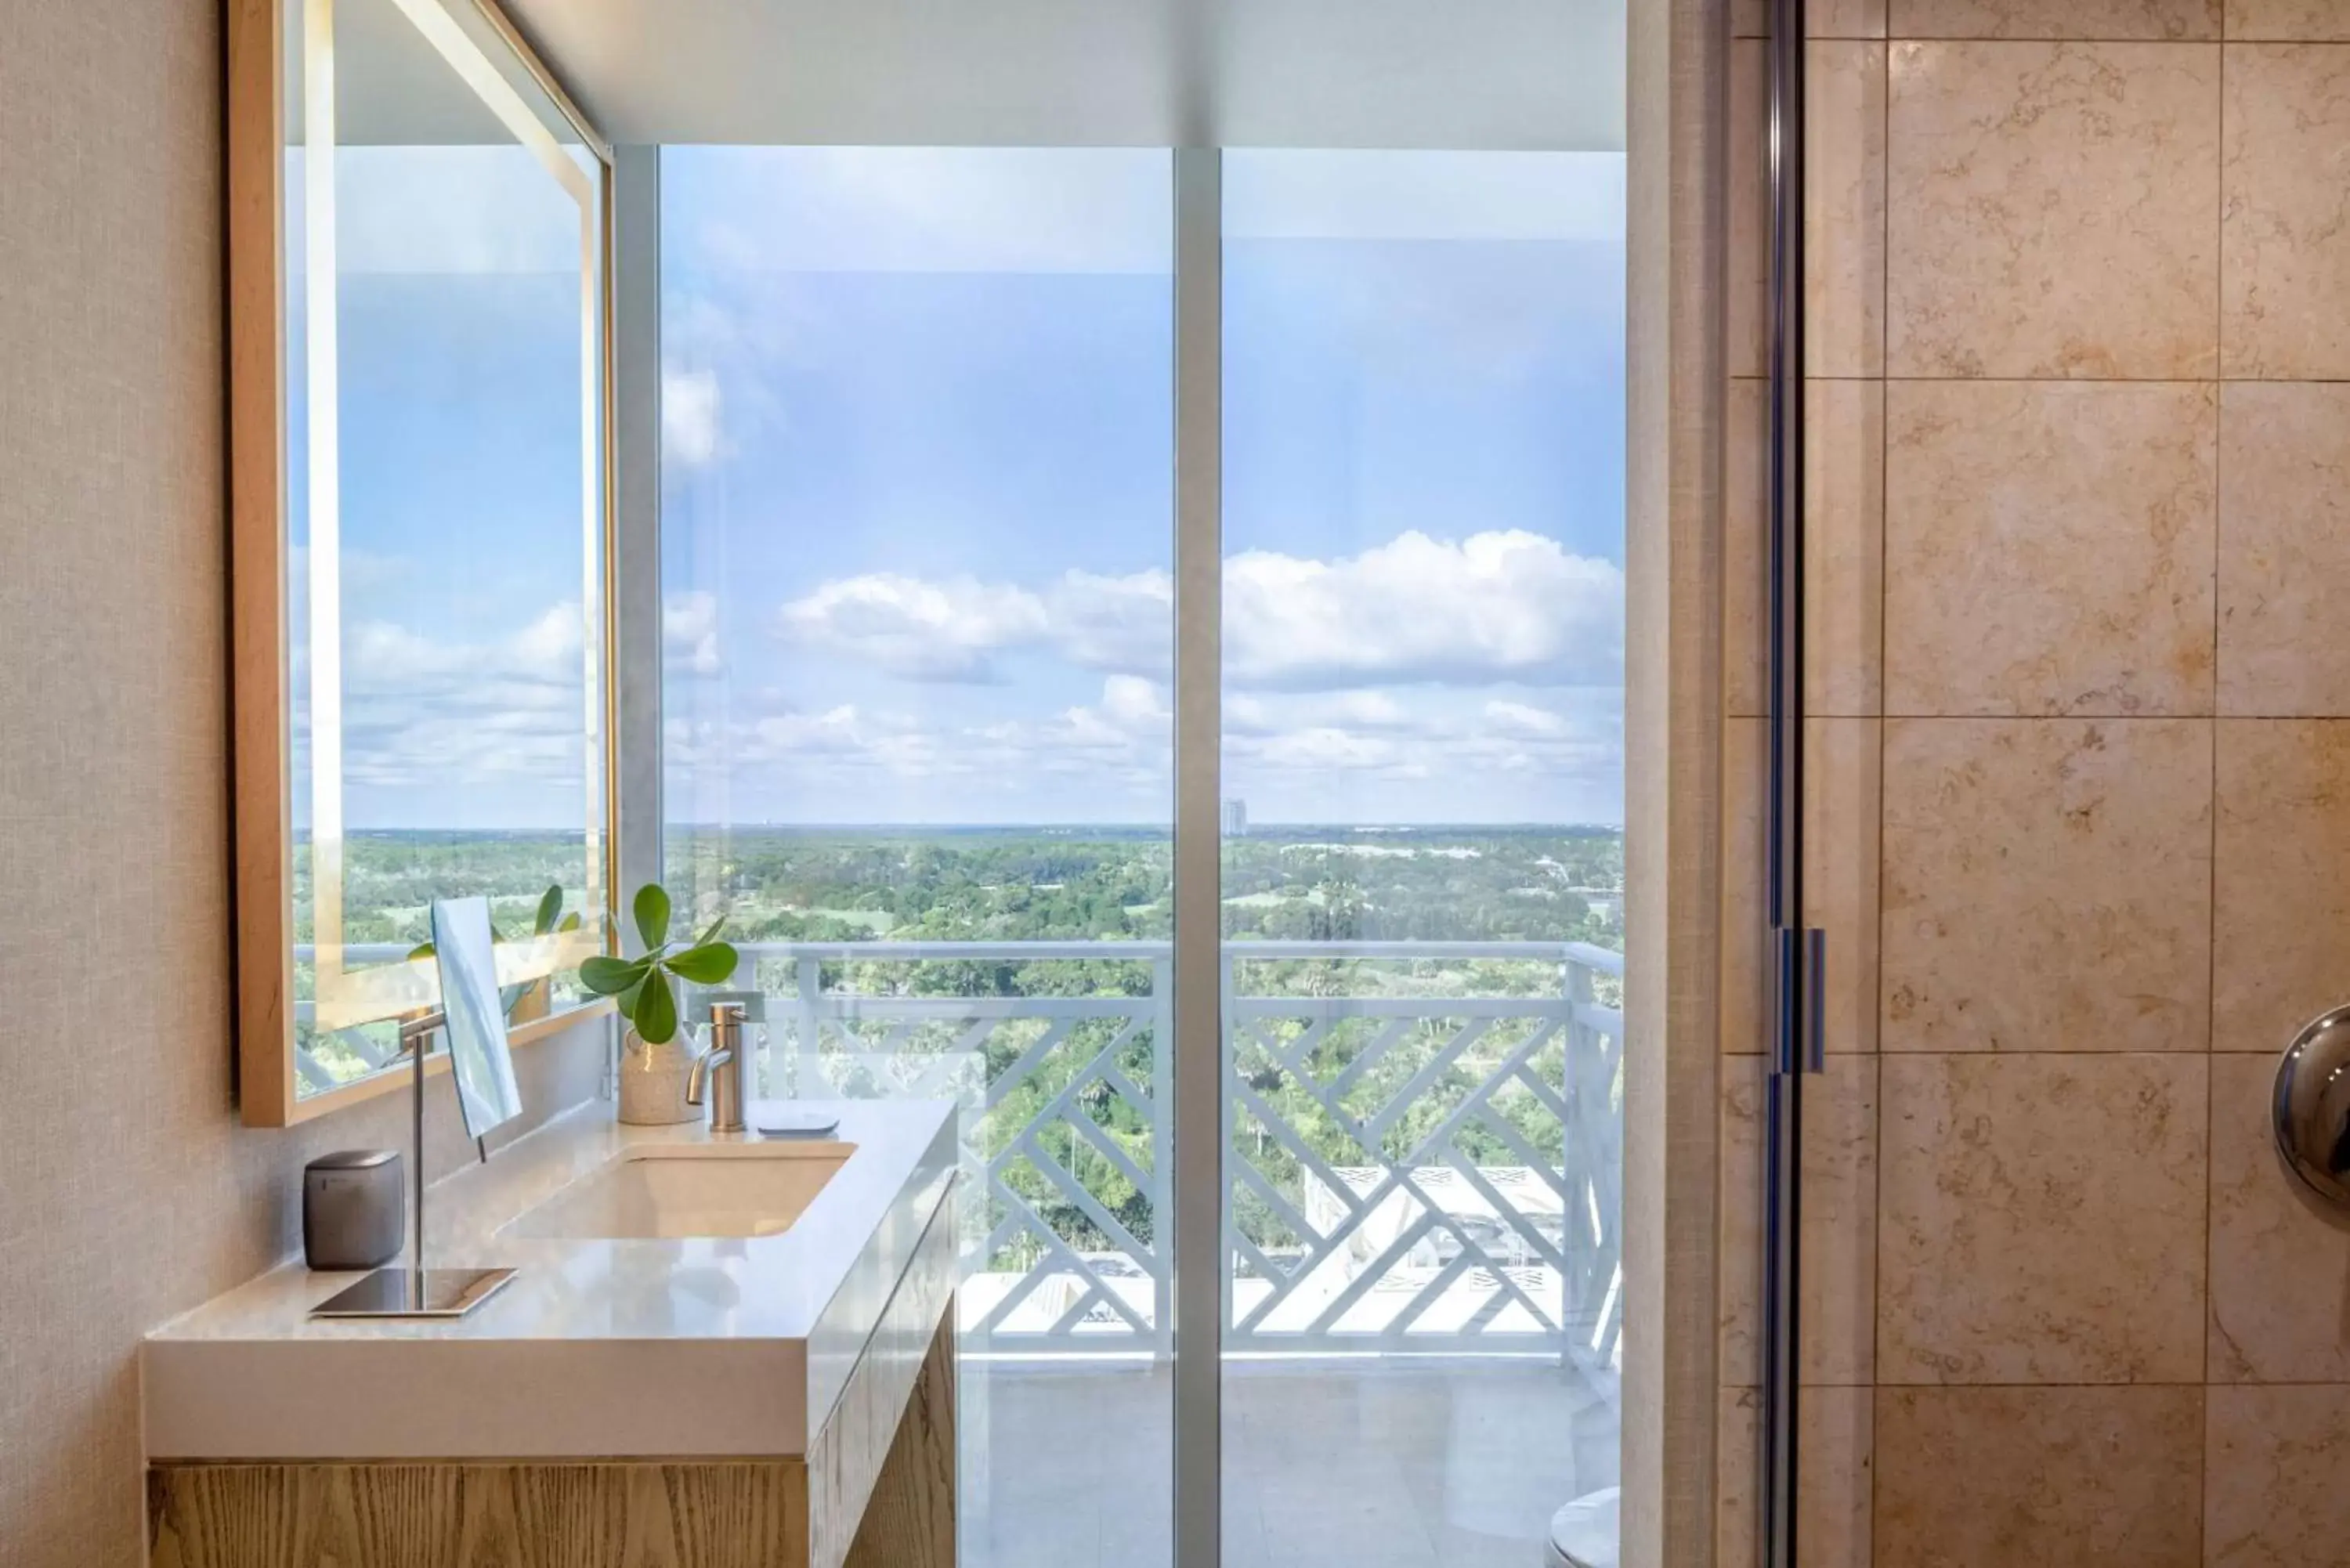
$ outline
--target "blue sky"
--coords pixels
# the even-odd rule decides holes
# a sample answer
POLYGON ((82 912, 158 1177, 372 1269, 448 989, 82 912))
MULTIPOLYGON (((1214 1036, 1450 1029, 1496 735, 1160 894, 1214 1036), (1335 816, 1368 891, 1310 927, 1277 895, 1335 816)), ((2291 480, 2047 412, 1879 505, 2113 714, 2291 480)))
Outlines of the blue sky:
MULTIPOLYGON (((1164 151, 673 149, 664 152, 665 588, 670 611, 668 809, 672 820, 819 823, 1164 821, 1169 814, 1172 426, 1171 166, 1164 151)), ((1226 788, 1260 821, 1617 821, 1621 820, 1622 161, 1611 156, 1232 153, 1225 160, 1226 788)))
MULTIPOLYGON (((587 818, 584 492, 578 211, 520 147, 347 147, 337 153, 338 389, 346 823, 348 827, 575 827, 587 818)), ((300 396, 289 399, 289 513, 296 555, 288 601, 297 649, 307 641, 309 444, 300 396)), ((307 659, 296 658, 295 822, 308 826, 306 742, 307 659)), ((288 371, 301 376, 306 284, 298 245, 287 287, 295 336, 288 371)), ((289 180, 289 233, 301 232, 299 154, 289 180)))
MULTIPOLYGON (((1165 151, 681 148, 663 153, 664 573, 668 810, 672 820, 810 823, 1165 822, 1170 815, 1173 416, 1171 159, 1165 151)), ((1225 785, 1258 822, 1621 821, 1623 174, 1617 155, 1230 152, 1224 171, 1225 785)), ((518 149, 348 150, 338 164, 347 814, 351 826, 560 826, 584 812, 577 217, 518 149)))

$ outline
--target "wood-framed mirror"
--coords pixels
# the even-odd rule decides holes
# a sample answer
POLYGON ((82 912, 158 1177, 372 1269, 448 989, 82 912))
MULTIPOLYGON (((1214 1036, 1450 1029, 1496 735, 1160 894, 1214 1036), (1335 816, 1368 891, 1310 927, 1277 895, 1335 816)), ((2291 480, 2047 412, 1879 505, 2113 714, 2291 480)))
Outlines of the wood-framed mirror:
POLYGON ((517 1044, 598 1011, 567 978, 612 931, 610 151, 490 0, 229 0, 228 174, 239 1100, 247 1125, 283 1127, 398 1086, 399 1022, 439 999, 427 925, 433 898, 486 895, 497 932, 496 973, 517 1044))

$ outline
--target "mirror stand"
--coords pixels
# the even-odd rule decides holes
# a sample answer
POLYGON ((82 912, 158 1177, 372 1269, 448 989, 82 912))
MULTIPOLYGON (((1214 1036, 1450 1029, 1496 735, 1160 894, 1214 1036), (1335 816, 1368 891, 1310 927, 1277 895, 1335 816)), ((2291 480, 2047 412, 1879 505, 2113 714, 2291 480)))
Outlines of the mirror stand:
MULTIPOLYGON (((411 1054, 411 1220, 407 1262, 380 1267, 312 1309, 311 1316, 325 1318, 461 1318, 512 1281, 516 1271, 509 1267, 429 1269, 423 1260, 425 1177, 423 1142, 425 1066, 429 1041, 446 1023, 445 1012, 437 1008, 401 1022, 400 1045, 411 1054)), ((485 1161, 485 1147, 477 1137, 476 1150, 485 1161)))

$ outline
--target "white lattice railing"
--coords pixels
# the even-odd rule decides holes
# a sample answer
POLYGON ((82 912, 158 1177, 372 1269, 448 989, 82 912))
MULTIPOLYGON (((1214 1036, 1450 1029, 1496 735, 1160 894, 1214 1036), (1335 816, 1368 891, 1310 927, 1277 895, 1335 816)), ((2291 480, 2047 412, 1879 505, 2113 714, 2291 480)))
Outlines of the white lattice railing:
MULTIPOLYGON (((1270 942, 1227 943, 1222 975, 1227 1179, 1223 1185, 1225 1348, 1231 1353, 1536 1353, 1609 1364, 1620 1325, 1621 1013, 1601 996, 1621 980, 1621 956, 1580 943, 1270 942)), ((746 981, 765 998, 765 1092, 777 1096, 910 1095, 962 1099, 965 1158, 986 1199, 970 1205, 962 1328, 986 1349, 1165 1354, 1173 1278, 1163 1218, 1174 1200, 1163 1110, 1171 1104, 1172 956, 1164 942, 877 942, 745 943, 746 981)))

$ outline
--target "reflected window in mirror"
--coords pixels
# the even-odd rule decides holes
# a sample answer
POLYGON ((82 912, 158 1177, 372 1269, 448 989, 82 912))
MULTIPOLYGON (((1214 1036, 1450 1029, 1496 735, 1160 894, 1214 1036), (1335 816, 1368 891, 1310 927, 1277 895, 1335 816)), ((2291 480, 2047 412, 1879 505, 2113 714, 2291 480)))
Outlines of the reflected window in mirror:
POLYGON ((435 898, 486 898, 506 1020, 523 1029, 583 1003, 567 977, 609 930, 608 584, 608 151, 494 11, 467 0, 240 0, 232 21, 232 254, 238 657, 241 1094, 247 1121, 277 1126, 375 1090, 399 1054, 399 1020, 440 1002, 429 925, 435 898))

